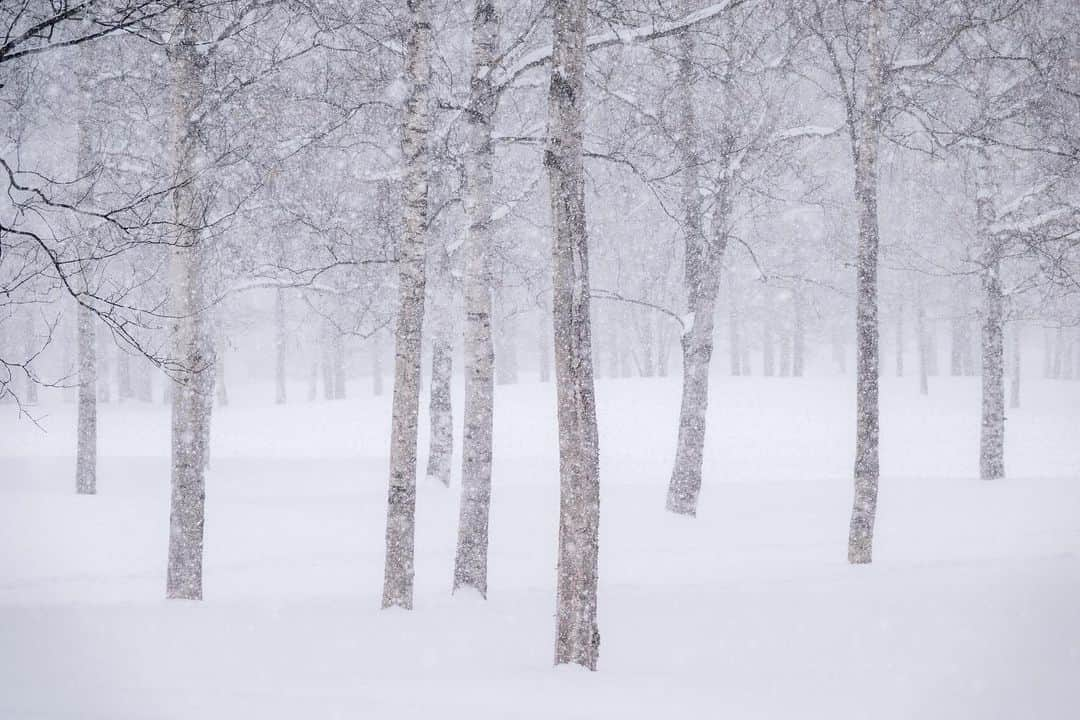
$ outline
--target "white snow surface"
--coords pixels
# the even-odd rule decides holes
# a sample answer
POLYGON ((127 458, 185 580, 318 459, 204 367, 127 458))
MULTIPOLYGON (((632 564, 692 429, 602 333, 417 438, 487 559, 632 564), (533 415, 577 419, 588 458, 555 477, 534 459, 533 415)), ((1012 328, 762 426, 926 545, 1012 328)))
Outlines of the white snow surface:
POLYGON ((499 718, 823 718, 1072 719, 1080 701, 1080 382, 1025 380, 1023 408, 1008 413, 1005 481, 981 482, 977 478, 978 378, 931 378, 931 396, 919 397, 916 379, 885 378, 882 399, 882 477, 874 565, 852 568, 846 561, 854 403, 851 378, 770 379, 714 376, 700 509, 696 519, 673 517, 663 507, 673 454, 679 397, 678 380, 602 380, 598 384, 602 485, 599 672, 552 667, 558 486, 553 386, 532 382, 497 388, 489 599, 450 594, 459 490, 420 478, 415 610, 380 611, 390 396, 372 397, 354 381, 349 400, 272 406, 272 386, 230 386, 232 405, 215 411, 207 499, 204 602, 164 601, 168 514, 168 412, 163 405, 102 405, 98 496, 74 494, 74 406, 46 396, 42 434, 5 405, 0 410, 0 718, 158 719, 499 718))

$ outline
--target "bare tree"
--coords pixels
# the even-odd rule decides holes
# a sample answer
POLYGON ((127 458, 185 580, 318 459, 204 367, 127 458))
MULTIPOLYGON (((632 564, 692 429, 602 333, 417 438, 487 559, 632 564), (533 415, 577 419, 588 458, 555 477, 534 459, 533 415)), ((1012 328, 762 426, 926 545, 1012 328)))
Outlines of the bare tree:
POLYGON ((586 50, 586 0, 553 0, 553 58, 549 92, 548 142, 543 159, 548 172, 553 228, 553 316, 558 405, 560 472, 560 512, 557 586, 555 664, 572 663, 596 670, 600 638, 597 622, 597 599, 600 493, 598 445, 591 345, 589 275, 583 156, 584 73, 586 50))
POLYGON ((402 151, 404 182, 404 230, 398 253, 399 281, 399 303, 395 340, 395 364, 389 486, 386 533, 386 554, 382 606, 412 609, 413 597, 417 447, 422 331, 424 310, 429 161, 428 137, 431 129, 429 101, 432 45, 431 8, 428 0, 407 0, 408 13, 405 50, 405 77, 410 90, 404 108, 402 151))

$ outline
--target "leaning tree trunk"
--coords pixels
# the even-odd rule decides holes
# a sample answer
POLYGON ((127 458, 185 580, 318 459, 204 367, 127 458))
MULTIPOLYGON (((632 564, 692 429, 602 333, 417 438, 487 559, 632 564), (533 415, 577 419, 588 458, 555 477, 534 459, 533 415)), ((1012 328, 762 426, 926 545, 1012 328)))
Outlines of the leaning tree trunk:
POLYGON ((399 247, 399 305, 395 337, 395 359, 386 534, 386 546, 382 608, 396 606, 411 610, 413 599, 417 443, 421 363, 421 348, 425 293, 426 236, 428 220, 428 138, 431 122, 429 103, 430 61, 432 38, 429 0, 410 0, 405 62, 405 76, 410 88, 404 109, 402 151, 404 167, 404 228, 399 247))
POLYGON ((168 598, 201 599, 205 489, 206 433, 210 403, 204 395, 208 384, 202 374, 213 372, 206 314, 205 280, 198 226, 201 221, 200 199, 193 178, 196 159, 197 129, 190 124, 199 100, 199 57, 192 13, 186 4, 181 6, 175 39, 168 49, 173 89, 170 128, 170 148, 174 154, 173 203, 178 232, 177 242, 170 249, 170 287, 169 300, 171 309, 173 394, 172 401, 172 462, 169 552, 167 576, 167 594, 168 598))
POLYGON ((980 477, 984 480, 1004 478, 1004 431, 1005 409, 1004 368, 1004 298, 1001 281, 1001 264, 1004 251, 1002 237, 991 230, 995 215, 989 151, 983 146, 978 152, 976 173, 977 177, 976 198, 977 225, 982 245, 981 278, 983 291, 982 334, 982 411, 980 441, 980 477))
POLYGON ((76 488, 79 494, 96 494, 97 417, 96 392, 96 347, 93 311, 80 304, 77 311, 78 380, 77 431, 76 488))
POLYGON ((596 670, 600 638, 597 623, 597 598, 600 498, 598 440, 592 361, 590 318, 590 294, 583 158, 583 133, 586 0, 553 0, 553 57, 549 94, 548 142, 543 160, 548 172, 553 232, 553 311, 560 461, 560 508, 557 585, 555 664, 573 663, 596 670))
POLYGON ((727 196, 726 187, 722 189, 716 204, 713 225, 714 240, 710 243, 703 230, 698 147, 699 130, 693 100, 694 40, 688 32, 678 37, 679 54, 676 84, 676 109, 679 127, 677 147, 682 173, 681 209, 685 245, 684 258, 684 275, 690 319, 682 334, 683 382, 675 463, 669 484, 666 506, 669 511, 688 516, 696 515, 697 498, 701 487, 710 365, 713 347, 715 307, 719 286, 719 274, 725 242, 724 230, 726 220, 725 205, 727 196))
POLYGON ((855 151, 855 193, 859 214, 859 235, 857 243, 856 274, 856 429, 853 506, 849 530, 848 558, 850 563, 869 563, 872 559, 872 544, 878 492, 879 468, 879 345, 877 280, 879 236, 877 203, 878 177, 877 159, 882 103, 882 60, 881 39, 883 19, 883 0, 869 0, 868 25, 866 94, 855 151))
POLYGON ((472 63, 466 143, 466 209, 468 225, 465 250, 464 295, 464 377, 465 383, 461 494, 453 589, 472 588, 485 597, 487 592, 488 536, 491 485, 495 347, 492 332, 492 281, 490 263, 492 239, 493 161, 493 123, 498 99, 492 83, 492 74, 497 48, 499 18, 493 0, 475 0, 472 30, 472 63))

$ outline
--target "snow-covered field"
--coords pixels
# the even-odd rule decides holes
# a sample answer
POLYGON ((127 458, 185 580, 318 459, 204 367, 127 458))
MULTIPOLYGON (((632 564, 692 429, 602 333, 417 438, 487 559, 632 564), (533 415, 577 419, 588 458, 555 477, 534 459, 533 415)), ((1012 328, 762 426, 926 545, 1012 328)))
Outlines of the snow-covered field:
POLYGON ((599 673, 552 668, 557 484, 553 387, 534 383, 498 388, 489 600, 449 595, 459 490, 420 482, 415 611, 380 611, 390 398, 374 398, 354 384, 351 400, 271 406, 269 387, 232 387, 233 404, 215 412, 207 500, 205 602, 164 601, 168 508, 168 411, 161 405, 102 406, 98 496, 74 495, 74 407, 51 399, 39 408, 47 434, 0 407, 0 718, 109 719, 538 718, 827 718, 1070 719, 1080 717, 1080 383, 1028 380, 1022 409, 1009 412, 1005 481, 985 484, 977 476, 978 378, 933 378, 930 397, 919 397, 915 379, 884 379, 882 414, 882 483, 874 565, 854 568, 846 563, 853 423, 851 378, 770 379, 716 377, 699 517, 674 518, 662 508, 674 450, 678 380, 599 381, 603 495, 599 673))

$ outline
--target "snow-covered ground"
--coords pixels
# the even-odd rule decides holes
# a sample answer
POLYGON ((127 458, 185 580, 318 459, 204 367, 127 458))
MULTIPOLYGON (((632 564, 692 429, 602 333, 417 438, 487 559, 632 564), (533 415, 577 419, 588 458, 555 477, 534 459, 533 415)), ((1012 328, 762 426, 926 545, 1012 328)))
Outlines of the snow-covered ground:
POLYGON ((207 500, 205 602, 163 600, 168 508, 168 413, 162 405, 102 406, 98 496, 74 495, 74 407, 50 398, 40 409, 47 434, 0 407, 0 718, 150 719, 497 718, 827 718, 1070 719, 1080 717, 1080 382, 1026 381, 1024 407, 1008 415, 1005 481, 981 483, 977 476, 978 378, 933 378, 930 397, 919 397, 915 380, 887 378, 882 391, 882 483, 874 565, 854 568, 845 563, 853 424, 851 378, 768 379, 715 377, 699 517, 673 518, 663 508, 675 440, 678 380, 611 380, 598 383, 603 482, 599 673, 552 668, 557 492, 553 387, 534 383, 498 388, 489 600, 450 595, 459 490, 420 482, 415 611, 380 611, 389 400, 353 385, 351 400, 272 406, 270 387, 232 387, 233 404, 215 412, 207 500))

